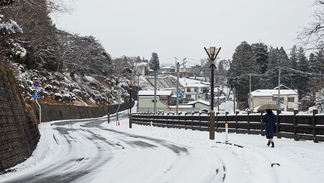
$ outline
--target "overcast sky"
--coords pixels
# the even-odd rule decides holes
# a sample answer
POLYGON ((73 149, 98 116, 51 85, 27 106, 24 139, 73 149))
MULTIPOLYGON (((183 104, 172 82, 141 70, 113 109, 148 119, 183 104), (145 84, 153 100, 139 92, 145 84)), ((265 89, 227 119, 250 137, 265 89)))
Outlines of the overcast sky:
POLYGON ((188 58, 188 65, 200 64, 199 60, 207 57, 203 48, 213 46, 222 47, 218 56, 222 59, 231 59, 235 49, 242 41, 246 41, 250 44, 260 42, 276 47, 284 47, 288 53, 293 45, 297 43, 296 38, 298 32, 312 20, 311 15, 314 9, 312 0, 198 0, 92 0, 74 0, 74 11, 70 14, 62 14, 54 18, 54 22, 59 29, 84 36, 92 35, 97 38, 109 54, 114 58, 122 56, 138 56, 150 59, 153 51, 158 54, 161 65, 168 65, 176 63, 174 57, 179 59, 188 58))

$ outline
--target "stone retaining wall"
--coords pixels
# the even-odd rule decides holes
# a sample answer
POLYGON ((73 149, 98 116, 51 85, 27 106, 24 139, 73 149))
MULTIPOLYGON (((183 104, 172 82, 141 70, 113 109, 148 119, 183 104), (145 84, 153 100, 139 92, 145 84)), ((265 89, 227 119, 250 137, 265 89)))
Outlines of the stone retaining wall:
POLYGON ((17 164, 25 160, 30 157, 33 151, 36 147, 39 140, 40 136, 31 107, 26 106, 23 102, 19 93, 16 80, 13 74, 4 61, 0 61, 0 173, 4 170, 17 164))

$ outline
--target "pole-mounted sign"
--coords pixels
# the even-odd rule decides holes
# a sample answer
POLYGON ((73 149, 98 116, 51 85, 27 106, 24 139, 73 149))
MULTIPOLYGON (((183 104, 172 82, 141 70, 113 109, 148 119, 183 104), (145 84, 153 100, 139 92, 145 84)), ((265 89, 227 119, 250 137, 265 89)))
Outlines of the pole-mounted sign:
POLYGON ((34 100, 35 99, 39 99, 40 97, 39 93, 36 91, 35 92, 33 95, 34 100))
MULTIPOLYGON (((37 99, 41 98, 37 90, 36 89, 34 95, 33 93, 33 98, 36 99, 36 102, 39 107, 39 124, 41 124, 41 107, 37 100, 37 99)), ((33 81, 33 86, 36 88, 40 86, 40 82, 38 80, 34 80, 36 81, 33 81)))
POLYGON ((36 79, 33 83, 33 86, 37 88, 38 87, 40 86, 40 82, 37 80, 36 79))

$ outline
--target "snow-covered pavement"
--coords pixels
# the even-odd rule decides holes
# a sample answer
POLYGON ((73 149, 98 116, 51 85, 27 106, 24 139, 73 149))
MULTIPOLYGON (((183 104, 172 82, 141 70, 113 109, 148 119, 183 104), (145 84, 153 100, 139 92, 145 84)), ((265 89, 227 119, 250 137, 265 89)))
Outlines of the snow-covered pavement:
POLYGON ((225 137, 224 133, 216 133, 216 140, 209 140, 209 133, 200 131, 133 125, 132 129, 128 129, 128 117, 120 120, 121 125, 117 127, 115 119, 108 125, 106 117, 93 119, 58 121, 41 124, 41 138, 37 148, 31 157, 26 161, 12 168, 14 172, 0 175, 0 182, 63 182, 126 183, 149 183, 153 182, 158 183, 170 182, 189 183, 225 182, 230 183, 242 182, 253 183, 263 182, 268 183, 306 182, 319 183, 324 180, 324 144, 307 141, 295 141, 291 139, 275 139, 275 148, 269 148, 266 144, 266 138, 260 135, 229 134, 229 142, 235 144, 243 146, 243 148, 233 145, 223 144, 225 137), (279 163, 272 166, 273 163, 279 163))

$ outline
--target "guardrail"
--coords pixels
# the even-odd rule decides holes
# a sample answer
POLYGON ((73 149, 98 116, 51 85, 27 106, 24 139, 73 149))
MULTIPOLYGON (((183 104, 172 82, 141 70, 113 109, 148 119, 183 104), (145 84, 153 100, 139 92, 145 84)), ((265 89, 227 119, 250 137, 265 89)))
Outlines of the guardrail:
MULTIPOLYGON (((277 114, 276 135, 279 138, 292 138, 296 140, 312 140, 315 142, 324 142, 324 114, 317 114, 317 110, 313 110, 313 114, 299 114, 297 110, 292 114, 277 114)), ((209 114, 195 113, 191 114, 177 115, 173 113, 133 113, 131 118, 131 123, 143 125, 150 125, 169 128, 180 128, 196 130, 207 131, 209 130, 209 114)), ((220 132, 225 132, 225 124, 228 124, 228 131, 231 133, 256 134, 265 135, 264 126, 261 122, 263 117, 263 113, 231 114, 226 113, 222 114, 216 113, 215 120, 215 131, 220 132)))

